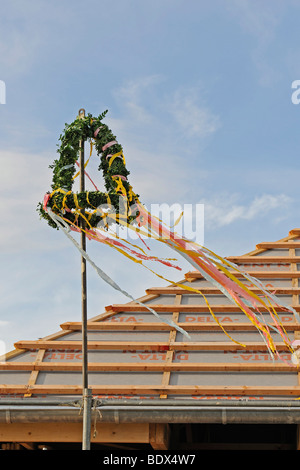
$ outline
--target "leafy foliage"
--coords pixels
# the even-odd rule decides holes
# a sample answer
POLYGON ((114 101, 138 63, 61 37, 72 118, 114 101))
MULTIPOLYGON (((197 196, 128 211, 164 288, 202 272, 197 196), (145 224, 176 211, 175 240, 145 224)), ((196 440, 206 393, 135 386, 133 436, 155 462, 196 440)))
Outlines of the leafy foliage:
MULTIPOLYGON (((58 149, 59 156, 50 167, 53 171, 52 186, 52 191, 48 193, 47 204, 55 213, 64 213, 64 218, 73 223, 77 223, 78 217, 78 210, 88 210, 88 222, 91 227, 95 227, 105 218, 97 208, 106 204, 110 205, 115 213, 126 218, 127 223, 131 223, 138 215, 134 210, 134 205, 138 200, 138 195, 134 194, 127 178, 130 173, 126 168, 121 146, 107 125, 102 122, 107 113, 105 111, 96 118, 89 114, 83 117, 78 117, 70 124, 65 123, 65 128, 59 139, 61 143, 58 149), (106 192, 94 191, 74 193, 72 191, 76 166, 79 154, 81 140, 94 142, 96 151, 100 158, 99 170, 102 170, 106 192), (107 143, 115 142, 114 144, 106 148, 107 143), (116 154, 122 154, 117 158, 111 158, 116 154), (122 189, 120 192, 120 184, 122 189)), ((56 228, 55 224, 45 209, 44 204, 40 202, 37 209, 41 217, 47 220, 49 225, 56 228)))

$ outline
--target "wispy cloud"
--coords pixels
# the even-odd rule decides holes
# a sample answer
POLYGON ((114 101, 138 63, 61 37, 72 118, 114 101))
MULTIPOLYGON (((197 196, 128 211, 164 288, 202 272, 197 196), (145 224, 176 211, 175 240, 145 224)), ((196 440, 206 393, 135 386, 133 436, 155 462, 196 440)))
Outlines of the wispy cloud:
MULTIPOLYGON (((238 203, 238 195, 228 196, 228 195, 220 197, 212 202, 205 202, 205 223, 209 226, 218 227, 227 226, 239 220, 257 220, 266 215, 270 212, 276 210, 282 210, 287 208, 292 201, 291 198, 284 194, 275 195, 265 194, 264 195, 257 197, 249 203, 243 205, 238 203)), ((282 216, 280 214, 278 218, 279 220, 282 216)))
MULTIPOLYGON (((118 104, 119 112, 118 118, 108 116, 107 121, 124 147, 125 152, 128 156, 128 167, 131 171, 130 180, 137 192, 141 192, 144 201, 157 202, 191 202, 183 200, 190 192, 190 183, 195 171, 188 165, 183 165, 183 155, 188 153, 196 144, 198 152, 198 158, 201 157, 199 149, 201 144, 209 137, 213 136, 221 125, 220 120, 204 103, 204 91, 200 86, 180 87, 166 91, 167 78, 160 75, 150 75, 125 82, 112 93, 118 104)), ((198 178, 204 178, 204 171, 198 178)))
POLYGON ((231 12, 232 16, 240 25, 244 33, 250 35, 255 41, 251 54, 252 60, 257 70, 259 83, 263 86, 268 86, 274 83, 278 76, 279 70, 275 71, 273 65, 268 57, 272 44, 276 37, 277 28, 280 23, 283 11, 286 7, 285 2, 280 2, 276 0, 269 2, 262 2, 258 0, 235 0, 227 3, 227 9, 231 12))
POLYGON ((204 89, 199 86, 192 86, 178 87, 174 90, 170 89, 166 92, 168 81, 166 77, 159 75, 149 75, 151 76, 140 77, 125 83, 113 92, 114 97, 119 103, 122 108, 123 114, 123 118, 130 118, 130 122, 131 126, 139 126, 142 124, 147 124, 146 131, 151 132, 151 127, 156 129, 159 125, 163 129, 167 128, 166 124, 169 120, 169 127, 172 127, 175 136, 180 131, 185 138, 194 137, 202 139, 216 132, 219 128, 221 124, 220 117, 213 113, 205 103, 204 97, 205 93, 204 89), (163 83, 164 89, 159 88, 163 83))
POLYGON ((180 130, 188 138, 196 137, 201 138, 207 137, 215 133, 219 128, 221 124, 219 116, 215 115, 209 108, 201 103, 201 96, 198 89, 193 87, 182 90, 176 90, 175 92, 169 100, 169 104, 168 109, 180 130))
POLYGON ((41 232, 43 226, 40 221, 36 209, 38 202, 42 200, 45 193, 51 186, 51 180, 52 176, 48 167, 53 159, 49 155, 41 154, 42 155, 26 153, 23 150, 15 151, 0 151, 0 162, 2 170, 0 176, 0 200, 1 220, 0 243, 3 253, 19 253, 24 250, 39 249, 45 250, 46 248, 41 232))
POLYGON ((35 67, 38 67, 40 60, 44 56, 46 49, 49 57, 50 46, 54 45, 56 56, 57 52, 56 44, 63 47, 71 41, 62 41, 60 29, 64 34, 69 26, 65 21, 66 14, 69 16, 70 24, 74 25, 74 9, 70 8, 62 3, 49 4, 43 0, 31 0, 31 2, 25 2, 22 0, 16 0, 7 4, 1 8, 0 26, 0 56, 1 72, 6 79, 11 77, 15 80, 19 76, 31 74, 35 67), (52 34, 55 29, 56 34, 52 34))
POLYGON ((148 126, 153 126, 155 122, 155 118, 151 112, 149 102, 151 102, 150 95, 155 102, 158 98, 157 87, 164 81, 164 77, 157 75, 150 75, 148 76, 139 77, 127 81, 113 91, 112 93, 115 99, 119 104, 124 119, 129 122, 137 128, 145 125, 148 126))

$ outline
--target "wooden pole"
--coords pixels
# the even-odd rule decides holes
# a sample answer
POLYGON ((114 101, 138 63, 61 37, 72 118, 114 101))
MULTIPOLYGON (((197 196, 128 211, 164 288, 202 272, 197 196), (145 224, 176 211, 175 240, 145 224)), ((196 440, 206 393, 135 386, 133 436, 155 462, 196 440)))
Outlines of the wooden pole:
MULTIPOLYGON (((81 280, 82 314, 82 386, 83 392, 82 396, 83 402, 83 427, 82 446, 82 450, 90 450, 91 411, 91 391, 88 387, 88 358, 87 335, 87 283, 86 260, 83 255, 81 258, 81 280)), ((80 192, 85 192, 85 186, 84 159, 85 161, 84 146, 85 142, 82 138, 79 143, 80 149, 79 153, 80 173, 80 192)), ((80 211, 83 216, 81 219, 81 247, 84 252, 86 251, 86 239, 85 230, 86 226, 85 221, 85 210, 84 208, 80 211)), ((85 109, 79 109, 79 118, 85 118, 85 109)))

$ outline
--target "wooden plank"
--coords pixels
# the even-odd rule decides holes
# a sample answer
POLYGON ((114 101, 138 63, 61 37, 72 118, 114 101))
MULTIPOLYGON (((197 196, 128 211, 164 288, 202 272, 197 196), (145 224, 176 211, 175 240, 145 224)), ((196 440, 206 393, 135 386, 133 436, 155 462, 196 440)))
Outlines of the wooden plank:
MULTIPOLYGON (((151 304, 151 308, 158 312, 170 312, 170 313, 174 311, 194 313, 209 312, 209 310, 206 304, 202 305, 196 304, 175 305, 155 304, 151 304)), ((117 313, 124 312, 148 312, 150 313, 146 306, 142 306, 138 304, 132 304, 130 305, 118 304, 114 304, 108 307, 117 313)), ((237 305, 231 304, 222 305, 220 304, 213 305, 212 303, 211 307, 214 313, 235 312, 241 312, 241 309, 237 305)), ((276 312, 286 311, 286 307, 276 307, 276 312)), ((259 307, 260 311, 265 312, 269 310, 263 306, 259 307)), ((300 309, 299 305, 296 309, 300 309)))
MULTIPOLYGON (((138 349, 144 350, 145 348, 149 349, 149 348, 153 351, 165 351, 169 349, 167 342, 159 342, 127 341, 88 341, 88 350, 115 350, 138 349)), ((69 350, 82 351, 82 342, 74 340, 66 341, 47 341, 41 340, 33 341, 27 340, 29 341, 20 341, 15 344, 22 345, 23 349, 33 349, 33 350, 42 348, 49 350, 69 350)))
POLYGON ((257 244, 256 247, 258 249, 265 249, 263 250, 270 249, 277 249, 284 248, 288 249, 291 248, 296 249, 300 248, 300 243, 298 240, 297 242, 293 241, 288 241, 284 242, 278 241, 274 241, 276 242, 262 242, 257 244))
MULTIPOLYGON (((87 322, 87 329, 90 331, 135 331, 176 331, 175 327, 161 322, 116 322, 87 322)), ((191 322, 193 321, 185 322, 177 322, 177 325, 184 329, 186 331, 221 331, 220 327, 211 316, 211 322, 191 322)), ((250 322, 234 322, 222 322, 220 323, 227 331, 256 331, 257 328, 250 322)), ((67 322, 61 325, 62 328, 74 331, 80 331, 82 326, 81 322, 67 322)), ((296 322, 281 322, 286 331, 293 331, 300 330, 300 323, 296 322)), ((276 326, 271 321, 269 326, 276 326)))
MULTIPOLYGON (((300 396, 300 386, 264 386, 260 385, 254 386, 242 386, 238 385, 228 386, 207 385, 203 386, 185 385, 96 385, 90 385, 93 394, 109 396, 112 395, 129 395, 136 396, 145 395, 149 396, 162 394, 175 395, 202 396, 296 396, 300 396)), ((31 386, 10 384, 0 384, 0 394, 22 394, 26 393, 49 395, 82 395, 82 387, 78 385, 38 385, 36 384, 31 386)))
POLYGON ((22 450, 21 447, 21 445, 17 443, 13 443, 13 442, 11 443, 2 443, 1 446, 1 450, 22 450))
MULTIPOLYGON (((156 292, 162 295, 174 295, 178 294, 195 295, 201 295, 200 292, 201 292, 207 295, 225 295, 218 288, 214 287, 198 287, 199 291, 189 291, 183 288, 177 287, 154 287, 147 289, 147 292, 156 292)), ((284 295, 289 295, 300 294, 300 287, 279 287, 275 286, 267 290, 271 290, 275 292, 275 295, 283 294, 284 295)), ((246 286, 253 292, 257 294, 261 293, 263 291, 259 288, 253 287, 245 283, 246 286)))
POLYGON ((149 428, 149 442, 154 450, 168 450, 169 446, 170 438, 170 427, 168 424, 160 423, 150 423, 149 428))
MULTIPOLYGON (((288 242, 298 237, 294 234, 289 233, 289 235, 281 239, 277 240, 279 242, 288 242)), ((256 249, 250 252, 243 254, 249 256, 254 256, 258 254, 262 253, 267 250, 265 249, 261 249, 256 248, 256 249)))
MULTIPOLYGON (((168 331, 176 328, 165 323, 159 322, 127 322, 111 321, 109 322, 87 322, 87 329, 90 331, 128 331, 168 331)), ((81 331, 81 322, 67 322, 61 325, 62 328, 74 331, 81 331)))
MULTIPOLYGON (((91 372, 101 372, 106 371, 117 372, 122 371, 145 372, 177 372, 181 371, 186 372, 209 371, 241 371, 272 372, 297 372, 298 368, 291 364, 279 361, 275 363, 271 362, 259 363, 248 363, 204 362, 176 362, 165 361, 161 362, 126 362, 122 363, 102 362, 88 363, 88 370, 91 372)), ((42 362, 38 363, 24 362, 15 362, 11 363, 0 363, 0 370, 7 371, 22 371, 69 372, 80 372, 82 367, 80 362, 42 362)), ((168 351, 167 353, 174 351, 168 351)))
MULTIPOLYGON (((23 442, 82 442, 82 423, 76 423, 52 422, 42 423, 0 423, 0 441, 23 442)), ((97 422, 96 425, 97 434, 91 433, 91 443, 149 443, 149 423, 122 423, 118 424, 110 423, 101 423, 97 422)))
POLYGON ((35 448, 34 444, 30 443, 27 443, 21 442, 20 445, 21 446, 28 450, 35 450, 35 448))
MULTIPOLYGON (((0 356, 0 361, 2 361, 9 360, 22 354, 26 351, 25 350, 19 349, 15 349, 7 353, 2 356, 0 356)), ((69 332, 64 330, 61 330, 57 332, 47 336, 43 338, 44 340, 57 339, 64 336, 68 335, 69 332)))
MULTIPOLYGON (((226 257, 227 260, 237 264, 287 264, 291 262, 291 260, 289 256, 248 256, 242 255, 244 256, 234 256, 226 257)), ((298 256, 294 258, 294 259, 296 263, 300 263, 300 257, 298 256)))
MULTIPOLYGON (((298 306, 299 306, 299 297, 296 292, 295 293, 292 297, 292 305, 294 308, 298 306)), ((297 289, 299 286, 299 281, 297 278, 293 278, 291 281, 292 287, 293 289, 297 289)), ((291 273, 292 272, 297 272, 297 264, 293 262, 292 262, 290 266, 291 273)), ((295 249, 293 248, 292 247, 289 251, 289 253, 292 259, 296 258, 295 257, 295 249)))
MULTIPOLYGON (((255 278, 262 279, 267 279, 271 278, 275 279, 298 278, 300 277, 300 271, 294 272, 288 270, 284 271, 275 270, 269 271, 250 270, 248 273, 255 278)), ((187 273, 186 272, 185 277, 187 280, 192 279, 204 279, 202 274, 197 271, 191 271, 187 273)), ((243 275, 239 274, 238 272, 233 270, 229 270, 229 272, 239 278, 243 278, 243 275)))
MULTIPOLYGON (((163 374, 161 385, 165 385, 169 384, 171 374, 170 370, 165 370, 163 374)), ((166 365, 172 363, 174 356, 174 350, 169 350, 166 354, 166 365)), ((175 328, 170 331, 169 338, 169 344, 175 342, 176 340, 176 335, 177 333, 175 328)), ((179 316, 179 312, 174 311, 172 316, 172 320, 173 322, 178 324, 179 316)), ((182 300, 182 295, 176 295, 174 303, 174 305, 180 305, 182 300)), ((162 394, 159 398, 165 399, 167 398, 167 394, 162 394)))
MULTIPOLYGON (((191 341, 187 342, 175 342, 171 343, 165 342, 135 341, 88 341, 88 350, 146 350, 157 351, 180 350, 200 350, 213 351, 224 350, 228 351, 245 350, 267 350, 267 345, 262 342, 247 342, 246 347, 240 344, 234 343, 232 341, 220 342, 195 342, 191 341)), ((21 344, 23 349, 41 349, 39 348, 55 350, 81 350, 82 345, 80 341, 47 341, 40 340, 36 341, 21 341, 17 344, 21 344)), ((276 343, 277 350, 288 351, 288 346, 284 343, 276 343)))
MULTIPOLYGON (((37 378, 39 371, 40 370, 35 368, 33 369, 28 382, 28 385, 32 385, 36 383, 37 378)), ((36 356, 35 363, 39 363, 43 360, 46 350, 44 349, 40 349, 42 350, 39 350, 36 356)), ((25 397, 29 397, 31 395, 29 394, 25 394, 25 397)))

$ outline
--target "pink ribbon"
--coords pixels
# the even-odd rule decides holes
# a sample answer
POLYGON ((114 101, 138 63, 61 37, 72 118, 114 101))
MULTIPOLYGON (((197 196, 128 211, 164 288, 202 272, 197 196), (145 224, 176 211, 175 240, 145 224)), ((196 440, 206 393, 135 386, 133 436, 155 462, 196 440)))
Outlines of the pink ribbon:
POLYGON ((127 181, 127 178, 125 176, 121 175, 113 175, 112 178, 116 177, 120 177, 123 181, 127 181))
POLYGON ((47 211, 47 205, 50 198, 50 194, 48 193, 46 193, 44 197, 43 206, 44 210, 47 211))
POLYGON ((106 151, 105 150, 113 145, 117 144, 117 141, 112 141, 108 143, 102 147, 102 151, 106 151))
POLYGON ((94 137, 96 138, 101 128, 100 126, 99 129, 98 127, 94 133, 94 137))
MULTIPOLYGON (((246 311, 256 325, 258 324, 256 318, 248 307, 242 300, 242 297, 250 302, 253 308, 259 311, 255 300, 245 291, 216 268, 200 249, 197 249, 197 253, 200 254, 202 259, 192 254, 193 250, 190 248, 189 243, 174 236, 174 233, 165 228, 162 224, 151 217, 144 209, 141 205, 137 205, 140 212, 140 216, 148 217, 150 219, 148 223, 152 226, 157 233, 165 235, 166 242, 168 245, 168 238, 174 243, 188 252, 188 256, 203 270, 218 283, 225 288, 241 307, 246 311)), ((269 312, 273 320, 282 336, 285 337, 284 333, 270 309, 269 312)), ((263 331, 263 333, 267 341, 268 341, 267 333, 263 331)), ((269 331, 267 326, 265 330, 269 331)))

